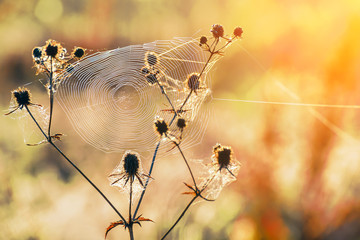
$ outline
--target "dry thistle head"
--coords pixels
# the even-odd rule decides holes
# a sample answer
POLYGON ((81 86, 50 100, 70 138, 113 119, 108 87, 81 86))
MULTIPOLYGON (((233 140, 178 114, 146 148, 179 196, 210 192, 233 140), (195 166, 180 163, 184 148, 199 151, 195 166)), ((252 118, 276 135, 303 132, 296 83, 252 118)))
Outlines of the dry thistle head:
POLYGON ((233 33, 235 37, 239 37, 240 38, 242 36, 243 30, 241 27, 236 27, 233 32, 233 33))
POLYGON ((116 186, 122 191, 130 189, 125 187, 130 179, 130 184, 134 184, 133 187, 133 191, 136 193, 143 189, 144 185, 144 181, 147 176, 142 173, 141 162, 139 154, 135 152, 128 150, 123 156, 119 164, 113 171, 109 176, 109 179, 111 183, 111 186, 116 186), (136 178, 139 182, 134 182, 136 178))
POLYGON ((31 95, 30 91, 26 88, 20 88, 19 86, 19 88, 13 91, 12 90, 12 94, 14 98, 15 99, 18 106, 20 106, 20 109, 26 105, 30 105, 31 103, 31 95))
POLYGON ((160 136, 164 135, 165 133, 166 135, 169 129, 167 123, 166 124, 165 120, 161 119, 157 119, 154 124, 155 130, 160 136))
POLYGON ((50 39, 48 41, 47 39, 45 46, 44 45, 43 50, 47 56, 54 58, 58 58, 60 53, 63 52, 63 47, 57 41, 50 39))
POLYGON ((227 146, 223 146, 220 144, 216 144, 213 148, 212 163, 207 165, 206 165, 209 175, 203 179, 202 183, 199 185, 202 192, 202 196, 206 199, 211 199, 213 200, 217 198, 224 187, 232 182, 236 180, 236 175, 238 174, 241 164, 237 160, 233 158, 233 152, 231 148, 227 146))
POLYGON ((72 51, 71 55, 74 59, 75 58, 79 59, 83 57, 84 57, 85 53, 85 49, 80 47, 76 47, 73 49, 73 53, 72 51))
POLYGON ((40 59, 42 56, 42 51, 40 47, 35 47, 32 51, 32 55, 34 60, 40 59))
POLYGON ((222 168, 226 168, 230 163, 232 159, 232 151, 231 147, 226 146, 222 146, 219 144, 218 144, 213 148, 213 152, 216 158, 220 171, 222 168))
POLYGON ((181 130, 183 130, 187 125, 186 120, 183 118, 178 118, 177 120, 177 124, 176 122, 178 128, 181 130))
POLYGON ((218 24, 214 24, 213 26, 212 24, 212 27, 210 31, 213 35, 215 38, 219 38, 224 36, 224 29, 222 25, 218 24))
POLYGON ((141 68, 141 72, 144 74, 149 74, 150 72, 150 70, 145 66, 141 68))
POLYGON ((138 155, 133 153, 128 152, 124 157, 124 164, 123 166, 126 173, 127 174, 131 177, 134 177, 137 173, 138 175, 139 165, 140 161, 138 155))
POLYGON ((145 57, 145 64, 148 66, 152 67, 156 65, 159 61, 159 56, 154 52, 146 52, 145 57))
POLYGON ((206 36, 202 36, 200 39, 200 46, 207 43, 208 40, 206 36))
POLYGON ((191 90, 195 92, 196 94, 196 92, 200 87, 200 81, 199 74, 197 73, 192 73, 188 75, 186 81, 186 87, 191 90))
POLYGON ((158 79, 157 81, 157 77, 156 74, 152 73, 150 73, 145 76, 147 81, 149 84, 149 85, 153 85, 157 83, 158 79))
POLYGON ((14 112, 18 109, 22 109, 24 106, 35 105, 40 106, 42 105, 34 104, 31 101, 31 95, 30 91, 26 88, 22 87, 23 88, 19 87, 19 88, 13 91, 12 92, 12 100, 13 100, 15 104, 15 108, 9 112, 4 115, 8 115, 14 112))

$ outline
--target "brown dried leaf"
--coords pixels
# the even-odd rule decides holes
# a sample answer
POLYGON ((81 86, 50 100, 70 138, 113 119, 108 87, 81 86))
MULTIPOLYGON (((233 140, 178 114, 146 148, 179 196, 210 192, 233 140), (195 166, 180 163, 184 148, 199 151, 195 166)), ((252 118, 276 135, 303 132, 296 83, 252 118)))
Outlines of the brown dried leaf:
POLYGON ((116 222, 113 222, 107 227, 105 235, 105 239, 106 239, 108 232, 119 225, 124 225, 124 222, 121 220, 120 220, 116 222))

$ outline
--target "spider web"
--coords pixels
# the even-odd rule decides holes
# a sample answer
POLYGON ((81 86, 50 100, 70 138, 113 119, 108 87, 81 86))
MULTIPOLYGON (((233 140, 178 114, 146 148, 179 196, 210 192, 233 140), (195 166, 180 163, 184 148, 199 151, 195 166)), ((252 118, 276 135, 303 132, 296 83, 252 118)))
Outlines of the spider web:
MULTIPOLYGON (((190 92, 185 86, 185 81, 188 75, 193 72, 201 73, 210 54, 200 47, 198 39, 188 38, 176 38, 172 40, 165 40, 139 45, 134 45, 107 51, 99 52, 88 56, 77 63, 69 70, 61 76, 56 97, 78 134, 89 144, 105 152, 117 152, 126 150, 147 151, 153 151, 155 143, 159 141, 159 136, 153 131, 154 120, 158 117, 164 118, 167 123, 171 121, 173 114, 169 103, 158 85, 149 85, 141 70, 145 65, 144 59, 147 53, 152 52, 156 53, 160 59, 157 65, 160 73, 158 79, 175 108, 179 109, 190 92)), ((197 144, 201 141, 209 119, 209 109, 203 105, 211 94, 208 73, 219 57, 216 56, 209 62, 202 75, 202 87, 197 92, 192 94, 183 109, 184 111, 181 116, 189 122, 188 126, 184 131, 182 143, 182 148, 188 148, 197 144)), ((180 134, 174 121, 169 130, 175 134, 180 134)))

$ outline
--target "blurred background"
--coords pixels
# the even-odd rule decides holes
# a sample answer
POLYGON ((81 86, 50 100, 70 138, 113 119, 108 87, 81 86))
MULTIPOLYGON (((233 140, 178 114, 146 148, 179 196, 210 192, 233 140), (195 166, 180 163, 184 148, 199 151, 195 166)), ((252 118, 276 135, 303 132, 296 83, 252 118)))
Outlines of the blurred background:
MULTIPOLYGON (((238 180, 223 190, 216 202, 204 202, 194 205, 169 237, 175 239, 360 239, 360 119, 359 108, 327 108, 218 100, 222 99, 351 105, 358 105, 360 85, 360 2, 352 0, 337 1, 333 0, 255 0, 199 1, 131 0, 116 1, 84 0, 1 0, 0 5, 0 107, 5 114, 8 110, 11 89, 25 85, 32 91, 34 102, 46 105, 48 96, 39 80, 45 76, 35 76, 31 55, 33 47, 42 46, 49 37, 60 42, 70 51, 74 45, 96 51, 182 36, 198 36, 208 34, 212 24, 221 23, 229 35, 237 25, 244 29, 243 39, 230 47, 212 71, 212 88, 211 115, 208 129, 202 142, 185 153, 191 159, 210 159, 212 147, 217 142, 232 146, 236 157, 242 164, 238 180)), ((24 136, 34 129, 33 123, 21 121, 18 115, 0 117, 0 239, 103 239, 105 230, 110 222, 119 220, 112 210, 82 178, 49 146, 27 147, 24 143, 24 136)), ((183 183, 190 180, 182 161, 177 155, 156 161, 154 177, 139 212, 155 221, 135 228, 136 239, 159 239, 187 204, 189 197, 180 194, 185 190, 183 183)), ((55 105, 54 132, 61 132, 67 135, 59 145, 123 212, 127 211, 127 197, 109 187, 107 176, 118 163, 123 153, 106 154, 89 146, 76 133, 59 107, 55 105)), ((128 239, 128 234, 120 226, 109 233, 109 239, 128 239)), ((149 161, 143 158, 144 168, 148 169, 149 161)))

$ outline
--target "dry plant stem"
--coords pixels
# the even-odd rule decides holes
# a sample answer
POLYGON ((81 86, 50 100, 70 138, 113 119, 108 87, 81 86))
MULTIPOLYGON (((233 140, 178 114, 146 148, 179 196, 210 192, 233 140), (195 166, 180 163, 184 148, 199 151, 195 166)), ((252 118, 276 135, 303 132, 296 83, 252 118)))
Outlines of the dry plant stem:
POLYGON ((197 195, 192 198, 192 199, 188 204, 179 217, 169 230, 167 231, 161 239, 161 240, 165 239, 168 234, 169 234, 182 218, 185 214, 189 208, 199 195, 197 195))
POLYGON ((178 143, 174 142, 174 143, 178 149, 184 160, 184 161, 186 164, 192 178, 194 185, 195 189, 197 189, 197 187, 195 179, 191 169, 185 156, 178 143))
MULTIPOLYGON (((217 47, 218 40, 217 40, 214 46, 214 49, 212 50, 210 50, 210 55, 208 59, 198 77, 200 80, 200 78, 204 72, 211 59, 216 52, 215 51, 216 45, 217 47)), ((192 88, 190 92, 187 96, 183 103, 179 109, 179 111, 180 113, 189 99, 193 92, 193 90, 192 88)), ((172 119, 169 124, 169 126, 171 126, 177 115, 176 116, 176 111, 174 111, 175 113, 172 119)))
POLYGON ((25 105, 25 107, 30 116, 42 133, 47 140, 60 154, 87 180, 89 184, 91 184, 94 189, 99 193, 110 206, 119 216, 124 222, 125 224, 127 223, 125 219, 121 214, 110 201, 102 192, 86 175, 69 159, 54 143, 50 141, 51 137, 46 135, 46 134, 41 127, 37 121, 34 117, 27 105, 25 105))
POLYGON ((161 239, 161 240, 165 239, 165 238, 174 228, 182 218, 193 203, 199 196, 205 200, 210 201, 215 201, 213 200, 209 200, 201 196, 201 194, 207 187, 209 183, 213 180, 217 173, 216 173, 207 181, 203 188, 199 191, 198 190, 198 189, 195 184, 195 189, 198 191, 194 193, 197 195, 195 195, 185 208, 179 217, 172 226, 161 239))
POLYGON ((144 188, 142 192, 138 203, 134 212, 133 217, 135 219, 139 208, 143 199, 145 193, 152 173, 153 168, 157 154, 158 150, 160 146, 160 141, 159 141, 155 149, 153 156, 152 162, 148 173, 148 177, 145 184, 144 188))
POLYGON ((53 108, 53 101, 54 97, 53 92, 53 59, 51 56, 50 60, 51 66, 49 79, 50 83, 49 88, 50 98, 49 96, 50 102, 50 111, 49 118, 48 135, 48 141, 51 142, 52 142, 51 135, 51 126, 52 122, 53 108))
POLYGON ((161 86, 158 80, 157 83, 161 90, 162 94, 164 94, 168 101, 171 106, 171 107, 174 112, 174 117, 178 116, 177 115, 176 111, 172 103, 164 89, 162 85, 161 86))
POLYGON ((131 213, 132 199, 132 188, 133 182, 133 178, 131 175, 130 180, 130 192, 129 196, 130 194, 129 205, 129 221, 128 225, 129 229, 130 240, 133 240, 134 239, 133 228, 133 222, 131 217, 131 213))

